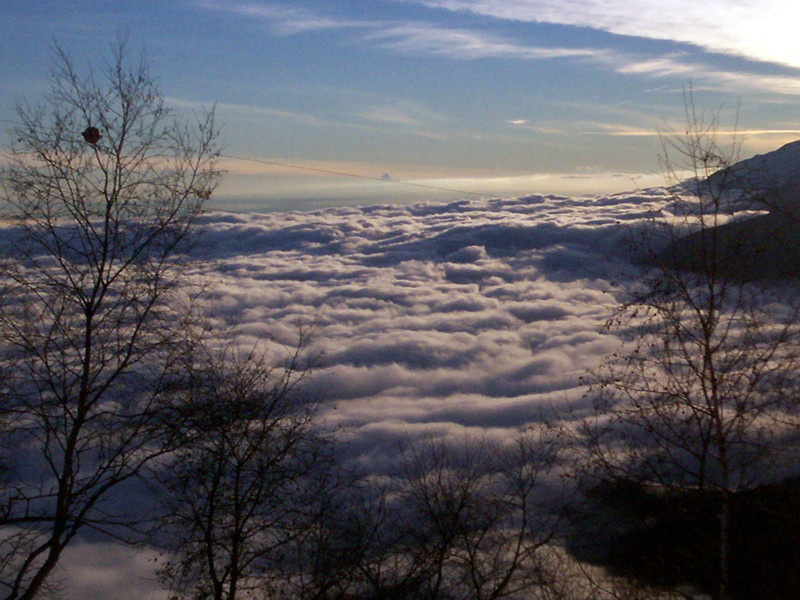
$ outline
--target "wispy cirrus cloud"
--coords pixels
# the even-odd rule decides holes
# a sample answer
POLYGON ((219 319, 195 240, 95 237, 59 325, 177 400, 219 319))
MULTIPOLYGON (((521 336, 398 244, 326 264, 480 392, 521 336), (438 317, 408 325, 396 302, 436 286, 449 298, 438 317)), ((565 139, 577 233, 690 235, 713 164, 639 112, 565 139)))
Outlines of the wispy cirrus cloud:
POLYGON ((592 49, 538 46, 523 44, 499 35, 473 29, 444 27, 427 22, 394 20, 355 20, 326 14, 306 8, 287 7, 275 4, 227 3, 204 1, 198 4, 203 8, 232 13, 265 21, 273 33, 280 35, 289 35, 333 29, 357 31, 356 39, 363 42, 371 42, 387 50, 403 54, 443 56, 456 59, 511 58, 534 60, 560 58, 586 58, 596 56, 600 51, 592 49))
MULTIPOLYGON (((620 74, 705 82, 731 92, 760 91, 791 96, 800 95, 800 78, 787 74, 765 74, 712 67, 685 53, 634 55, 609 47, 594 47, 531 45, 486 29, 444 26, 438 23, 409 20, 375 20, 340 17, 329 12, 269 3, 226 3, 204 0, 198 6, 263 20, 275 35, 290 35, 336 29, 351 31, 351 41, 371 44, 397 54, 443 57, 458 60, 499 59, 539 60, 560 59, 586 60, 606 65, 620 74)), ((523 22, 550 23, 594 28, 617 34, 685 42, 716 52, 730 53, 748 58, 800 66, 800 38, 785 28, 786 14, 800 13, 800 9, 779 0, 763 0, 767 3, 744 0, 731 5, 731 0, 715 0, 702 6, 683 0, 665 0, 668 6, 656 5, 650 0, 633 0, 625 5, 589 0, 397 0, 457 12, 467 12, 499 19, 523 22), (781 50, 760 46, 755 38, 767 40, 781 50)))
POLYGON ((431 137, 440 137, 431 131, 432 127, 440 126, 448 121, 448 116, 432 110, 423 104, 399 98, 381 98, 372 101, 356 100, 354 110, 353 117, 360 122, 364 122, 371 126, 397 128, 409 133, 414 133, 431 137))
POLYGON ((685 81, 690 80, 712 84, 717 88, 732 92, 765 92, 793 96, 800 95, 800 76, 779 75, 719 69, 704 63, 695 61, 686 55, 672 54, 649 57, 637 57, 620 54, 607 53, 603 56, 608 59, 615 71, 622 74, 647 76, 657 78, 671 78, 685 81))
POLYGON ((266 106, 221 102, 209 104, 198 101, 172 97, 167 97, 169 104, 172 108, 203 111, 213 106, 217 114, 221 114, 230 118, 252 120, 277 119, 283 121, 289 121, 298 125, 311 126, 326 126, 342 125, 337 121, 329 120, 307 112, 283 110, 266 106))
POLYGON ((261 20, 267 23, 273 32, 280 35, 291 35, 306 32, 335 29, 343 29, 369 26, 371 23, 324 14, 302 7, 288 7, 284 5, 268 3, 264 4, 202 0, 196 4, 202 8, 219 11, 223 11, 261 20))
POLYGON ((800 40, 796 26, 800 12, 800 7, 795 0, 708 0, 702 3, 691 0, 629 0, 625 2, 609 2, 605 0, 398 0, 456 12, 466 12, 505 20, 578 26, 600 30, 615 34, 673 41, 692 44, 710 51, 796 67, 800 67, 800 40))
POLYGON ((400 53, 443 56, 457 59, 512 58, 533 60, 561 58, 593 58, 605 52, 601 50, 577 48, 533 46, 518 43, 500 36, 474 30, 445 28, 423 23, 408 23, 378 28, 366 35, 365 39, 377 41, 383 47, 400 53))
POLYGON ((634 55, 609 48, 581 48, 533 46, 518 43, 505 37, 474 30, 443 28, 431 24, 410 23, 377 29, 364 35, 364 39, 378 41, 384 48, 400 53, 430 56, 434 55, 464 60, 499 58, 538 60, 565 58, 586 60, 598 64, 605 64, 618 73, 628 75, 638 75, 656 78, 670 78, 682 81, 693 80, 710 84, 733 93, 748 92, 764 92, 791 96, 800 95, 800 76, 760 73, 718 68, 698 60, 686 53, 672 53, 648 56, 634 55))

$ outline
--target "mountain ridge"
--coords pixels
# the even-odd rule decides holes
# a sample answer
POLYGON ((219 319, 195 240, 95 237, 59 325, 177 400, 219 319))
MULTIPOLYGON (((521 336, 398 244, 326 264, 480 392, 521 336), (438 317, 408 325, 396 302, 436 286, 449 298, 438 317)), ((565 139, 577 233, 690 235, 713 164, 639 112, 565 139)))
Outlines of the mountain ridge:
POLYGON ((720 186, 724 189, 739 189, 754 193, 762 192, 795 185, 800 185, 800 139, 786 144, 775 150, 743 159, 711 175, 707 181, 715 187, 720 186))
POLYGON ((713 235, 709 235, 709 229, 688 234, 671 243, 654 257, 653 262, 663 267, 694 271, 714 269, 721 274, 738 280, 783 279, 800 276, 800 140, 786 144, 773 151, 742 160, 711 175, 700 188, 713 195, 734 191, 749 198, 749 206, 768 210, 767 214, 736 220, 713 228, 713 235))

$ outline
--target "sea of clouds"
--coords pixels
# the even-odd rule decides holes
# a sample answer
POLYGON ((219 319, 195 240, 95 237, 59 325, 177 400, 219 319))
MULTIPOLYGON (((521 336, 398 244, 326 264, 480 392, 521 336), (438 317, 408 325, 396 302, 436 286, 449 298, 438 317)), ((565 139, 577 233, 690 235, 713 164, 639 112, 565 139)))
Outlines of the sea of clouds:
MULTIPOLYGON (((586 397, 586 375, 624 343, 625 331, 606 328, 606 322, 625 295, 625 289, 641 275, 631 243, 660 216, 669 215, 671 201, 664 189, 656 188, 604 197, 576 198, 553 196, 465 200, 446 204, 384 205, 330 208, 307 212, 242 213, 213 211, 200 219, 200 243, 195 251, 194 275, 206 288, 205 297, 215 332, 245 346, 258 345, 291 353, 301 329, 314 331, 309 351, 321 357, 305 389, 319 400, 319 419, 340 432, 348 458, 373 473, 390 473, 404 447, 423 437, 448 435, 496 438, 513 435, 520 426, 544 419, 585 417, 592 401, 586 397)), ((131 550, 118 545, 81 543, 67 549, 59 575, 68 599, 102 598, 163 600, 169 596, 152 578, 155 553, 146 549, 131 550)))
POLYGON ((551 412, 552 407, 579 418, 584 403, 586 373, 620 347, 620 331, 609 331, 604 324, 622 298, 627 279, 639 272, 631 263, 631 240, 669 203, 663 188, 599 198, 571 198, 556 196, 464 200, 447 204, 383 205, 266 214, 213 212, 203 217, 198 277, 208 283, 210 311, 219 330, 247 345, 272 338, 291 349, 301 327, 314 330, 314 350, 322 354, 309 386, 320 397, 320 418, 340 428, 352 454, 369 470, 389 469, 401 446, 421 436, 467 433, 482 436, 504 435, 551 412))

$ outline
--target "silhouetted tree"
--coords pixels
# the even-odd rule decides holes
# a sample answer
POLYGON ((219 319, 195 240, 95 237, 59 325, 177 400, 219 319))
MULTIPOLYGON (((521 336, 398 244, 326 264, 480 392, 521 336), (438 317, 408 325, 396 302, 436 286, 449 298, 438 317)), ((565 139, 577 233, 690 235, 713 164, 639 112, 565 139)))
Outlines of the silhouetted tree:
POLYGON ((5 598, 29 600, 41 592, 66 546, 83 530, 109 531, 129 521, 109 503, 111 494, 166 448, 157 428, 159 412, 168 399, 167 381, 176 356, 184 351, 184 332, 192 314, 183 312, 184 251, 192 241, 192 224, 218 181, 216 133, 212 112, 184 124, 167 109, 144 59, 132 60, 123 38, 118 39, 99 70, 79 69, 62 48, 55 47, 50 90, 40 104, 20 104, 9 166, 0 175, 4 245, 0 261, 0 395, 2 399, 2 447, 10 473, 0 493, 0 587, 5 598))
POLYGON ((364 581, 370 591, 364 598, 485 599, 528 597, 555 597, 559 575, 552 567, 560 521, 558 507, 561 484, 554 475, 562 446, 553 429, 535 427, 522 432, 508 448, 487 443, 432 441, 408 450, 400 478, 386 495, 383 516, 375 530, 372 547, 364 564, 364 581))
POLYGON ((338 584, 336 547, 325 529, 338 526, 336 519, 349 480, 336 464, 332 440, 314 427, 312 403, 305 399, 298 386, 310 367, 303 356, 306 343, 302 341, 281 369, 268 368, 266 357, 229 351, 194 352, 184 368, 189 377, 179 422, 184 438, 181 447, 159 471, 164 512, 157 537, 169 549, 159 578, 182 597, 230 600, 259 591, 278 598, 299 587, 308 595, 315 586, 329 589, 338 584))
POLYGON ((709 591, 719 600, 729 597, 732 496, 738 491, 788 476, 796 466, 800 372, 800 296, 795 282, 776 279, 758 279, 751 269, 743 268, 743 262, 767 249, 739 244, 726 227, 734 211, 730 204, 759 200, 738 188, 734 196, 723 180, 738 157, 738 145, 720 146, 715 115, 707 122, 695 109, 691 92, 686 97, 687 131, 663 136, 665 171, 675 180, 670 203, 643 237, 646 273, 629 287, 630 299, 621 306, 611 324, 631 334, 633 342, 595 374, 594 396, 598 417, 587 429, 589 444, 606 476, 635 481, 666 493, 698 491, 711 500, 716 521, 715 568, 709 591))

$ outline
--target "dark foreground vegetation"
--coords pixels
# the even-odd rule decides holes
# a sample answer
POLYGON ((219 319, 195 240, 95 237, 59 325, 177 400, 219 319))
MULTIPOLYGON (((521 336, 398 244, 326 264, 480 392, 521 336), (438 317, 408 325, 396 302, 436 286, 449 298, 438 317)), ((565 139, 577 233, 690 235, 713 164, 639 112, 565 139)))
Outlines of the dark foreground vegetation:
MULTIPOLYGON (((680 491, 648 487, 640 481, 607 482, 593 489, 586 500, 607 518, 602 521, 586 521, 580 530, 582 539, 575 539, 573 549, 580 558, 603 566, 615 575, 636 581, 643 585, 665 589, 696 589, 713 596, 719 577, 717 551, 719 544, 719 500, 714 493, 691 490, 680 491), (599 545, 581 546, 588 539, 604 541, 599 545)), ((731 494, 729 560, 730 574, 728 592, 730 599, 772 599, 793 597, 800 588, 800 481, 792 479, 780 483, 760 486, 731 494)))
POLYGON ((79 539, 108 539, 160 548, 157 576, 176 598, 227 600, 248 597, 271 599, 579 599, 664 597, 785 598, 799 595, 797 441, 800 412, 800 290, 793 281, 762 276, 791 275, 791 271, 742 266, 750 256, 769 256, 775 232, 756 238, 757 252, 738 252, 743 225, 721 227, 727 216, 723 200, 734 191, 779 213, 790 240, 797 236, 791 214, 767 190, 707 181, 734 163, 686 102, 690 133, 673 146, 695 172, 690 198, 676 198, 676 224, 665 228, 656 219, 645 237, 659 245, 644 249, 652 269, 632 288, 611 323, 631 331, 631 346, 592 375, 594 412, 570 427, 542 419, 502 439, 432 439, 404 447, 389 477, 363 472, 342 459, 341 441, 316 418, 319 400, 304 393, 315 360, 305 331, 289 349, 267 340, 246 348, 209 327, 203 282, 193 279, 190 251, 195 243, 195 222, 219 178, 217 132, 211 112, 183 122, 167 110, 144 62, 131 61, 124 40, 119 40, 101 70, 82 72, 62 50, 56 50, 51 90, 41 104, 20 106, 11 164, 1 175, 5 243, 0 262, 0 590, 5 600, 30 600, 58 593, 58 568, 65 550, 79 539))

